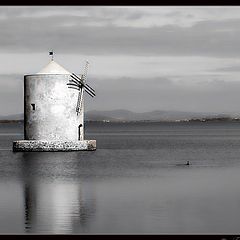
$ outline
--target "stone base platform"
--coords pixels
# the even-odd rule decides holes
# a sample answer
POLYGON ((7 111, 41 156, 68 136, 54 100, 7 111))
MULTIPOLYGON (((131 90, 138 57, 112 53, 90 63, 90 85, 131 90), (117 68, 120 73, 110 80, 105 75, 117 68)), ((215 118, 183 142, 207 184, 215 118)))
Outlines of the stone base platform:
POLYGON ((56 141, 36 140, 20 140, 18 141, 14 141, 13 144, 13 151, 15 152, 36 151, 40 152, 47 151, 92 151, 96 150, 96 140, 92 140, 74 141, 56 141))

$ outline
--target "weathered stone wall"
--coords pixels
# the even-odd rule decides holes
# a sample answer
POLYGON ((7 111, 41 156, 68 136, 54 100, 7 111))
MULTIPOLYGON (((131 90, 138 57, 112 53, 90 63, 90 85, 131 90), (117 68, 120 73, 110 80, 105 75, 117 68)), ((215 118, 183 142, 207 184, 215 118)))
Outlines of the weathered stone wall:
POLYGON ((73 141, 54 141, 28 140, 20 140, 18 141, 14 141, 13 144, 13 151, 41 151, 77 151, 81 150, 92 151, 96 150, 96 140, 73 141))
MULTIPOLYGON (((69 89, 67 85, 71 75, 63 74, 36 74, 34 75, 28 75, 24 76, 24 131, 26 140, 50 140, 75 141, 79 140, 79 133, 78 126, 83 123, 83 110, 82 114, 77 116, 76 112, 76 108, 78 96, 78 91, 73 89, 69 89), (33 104, 35 104, 35 111, 33 104)), ((80 140, 84 140, 84 130, 82 126, 80 129, 80 140)))

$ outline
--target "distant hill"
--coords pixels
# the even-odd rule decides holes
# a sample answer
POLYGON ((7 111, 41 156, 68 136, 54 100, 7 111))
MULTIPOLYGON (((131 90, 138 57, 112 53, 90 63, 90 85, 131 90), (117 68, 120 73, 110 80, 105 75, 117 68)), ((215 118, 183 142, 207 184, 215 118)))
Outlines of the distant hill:
POLYGON ((23 120, 24 118, 24 114, 23 113, 21 114, 14 114, 10 115, 0 116, 0 120, 23 120))
POLYGON ((100 121, 106 120, 113 121, 172 121, 189 119, 198 118, 225 117, 229 117, 230 116, 224 114, 204 113, 183 112, 179 111, 155 111, 139 113, 134 112, 126 110, 120 109, 121 110, 103 111, 89 111, 85 113, 85 119, 87 120, 100 121))
MULTIPOLYGON (((210 118, 225 117, 229 117, 231 116, 225 114, 203 113, 186 112, 180 111, 154 111, 139 113, 134 112, 122 109, 118 109, 120 110, 102 111, 93 110, 95 111, 89 111, 85 113, 85 120, 92 121, 105 121, 103 120, 110 121, 171 121, 191 119, 210 118)), ((24 114, 13 114, 15 115, 0 116, 0 120, 13 120, 15 121, 24 119, 24 114)))

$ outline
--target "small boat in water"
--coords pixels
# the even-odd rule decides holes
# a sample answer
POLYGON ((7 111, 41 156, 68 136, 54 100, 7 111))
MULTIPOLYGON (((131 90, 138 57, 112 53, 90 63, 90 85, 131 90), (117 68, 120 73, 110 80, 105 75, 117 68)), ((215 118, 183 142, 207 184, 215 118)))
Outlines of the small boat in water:
POLYGON ((189 166, 190 165, 190 161, 185 162, 187 163, 177 164, 175 165, 177 166, 189 166))

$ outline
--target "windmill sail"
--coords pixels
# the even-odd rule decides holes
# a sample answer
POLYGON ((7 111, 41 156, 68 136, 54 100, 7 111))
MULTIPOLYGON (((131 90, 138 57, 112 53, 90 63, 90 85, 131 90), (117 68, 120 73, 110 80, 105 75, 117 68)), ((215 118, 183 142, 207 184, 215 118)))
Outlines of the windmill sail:
POLYGON ((68 84, 67 82, 68 87, 79 91, 78 96, 77 104, 76 109, 77 115, 81 112, 82 108, 83 97, 84 89, 88 95, 92 97, 96 96, 95 91, 94 89, 87 84, 86 85, 87 73, 89 64, 87 60, 85 67, 83 76, 82 74, 80 79, 80 77, 73 73, 70 75, 71 79, 70 79, 68 84))

